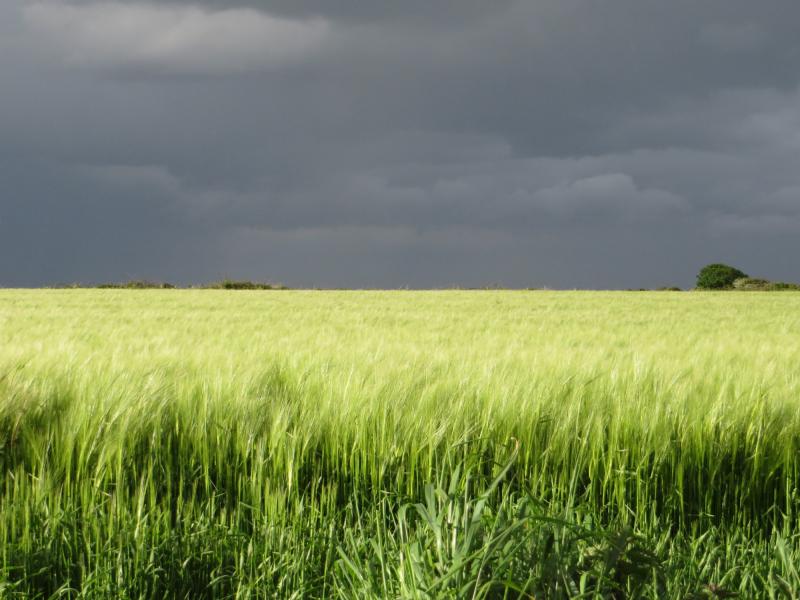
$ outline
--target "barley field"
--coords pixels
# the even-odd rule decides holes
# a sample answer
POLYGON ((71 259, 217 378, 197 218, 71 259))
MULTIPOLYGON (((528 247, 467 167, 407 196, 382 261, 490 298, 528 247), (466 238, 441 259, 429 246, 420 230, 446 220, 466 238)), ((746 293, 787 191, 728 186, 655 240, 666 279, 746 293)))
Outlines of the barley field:
POLYGON ((66 290, 0 290, 0 598, 718 598, 800 598, 800 455, 800 293, 694 292, 66 290))

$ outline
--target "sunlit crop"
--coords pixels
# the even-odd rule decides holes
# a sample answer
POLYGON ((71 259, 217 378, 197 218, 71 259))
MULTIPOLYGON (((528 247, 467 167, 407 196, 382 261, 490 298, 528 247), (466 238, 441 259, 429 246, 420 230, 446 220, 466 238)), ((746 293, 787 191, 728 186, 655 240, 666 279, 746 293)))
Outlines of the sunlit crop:
POLYGON ((793 598, 800 594, 798 496, 800 476, 800 293, 548 292, 535 291, 333 292, 178 290, 5 290, 0 299, 0 597, 133 598, 396 598, 712 598, 735 592, 746 598, 793 598))

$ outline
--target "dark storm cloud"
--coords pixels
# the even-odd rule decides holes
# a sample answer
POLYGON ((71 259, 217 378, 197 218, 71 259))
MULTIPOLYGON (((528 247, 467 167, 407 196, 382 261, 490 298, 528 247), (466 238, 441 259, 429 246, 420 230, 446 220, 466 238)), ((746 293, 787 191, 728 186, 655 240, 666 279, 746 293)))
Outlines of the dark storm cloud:
POLYGON ((800 41, 796 33, 800 7, 794 0, 747 1, 551 0, 535 2, 324 2, 315 0, 259 2, 27 2, 9 0, 0 9, 0 285, 147 277, 189 282, 224 276, 276 278, 294 285, 367 286, 484 284, 613 287, 690 284, 694 271, 706 261, 725 260, 764 276, 800 280, 800 207, 800 41))

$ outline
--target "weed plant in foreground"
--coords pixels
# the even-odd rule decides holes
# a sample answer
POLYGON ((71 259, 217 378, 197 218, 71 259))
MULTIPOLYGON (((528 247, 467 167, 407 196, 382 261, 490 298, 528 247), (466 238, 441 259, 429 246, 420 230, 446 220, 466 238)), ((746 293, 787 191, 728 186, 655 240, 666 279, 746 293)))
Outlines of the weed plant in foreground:
POLYGON ((797 490, 800 441, 800 294, 447 291, 443 292, 261 292, 213 290, 0 290, 0 598, 610 598, 799 598, 800 531, 797 490))

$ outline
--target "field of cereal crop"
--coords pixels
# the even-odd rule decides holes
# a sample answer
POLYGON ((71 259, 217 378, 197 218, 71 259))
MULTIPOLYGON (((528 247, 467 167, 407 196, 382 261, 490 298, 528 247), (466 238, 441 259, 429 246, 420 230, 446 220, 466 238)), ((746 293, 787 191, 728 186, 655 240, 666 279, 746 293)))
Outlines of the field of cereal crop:
POLYGON ((797 598, 800 593, 800 505, 800 293, 428 291, 0 290, 0 597, 9 598, 714 598, 737 592, 742 598, 797 598))

